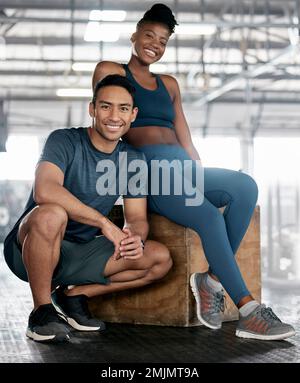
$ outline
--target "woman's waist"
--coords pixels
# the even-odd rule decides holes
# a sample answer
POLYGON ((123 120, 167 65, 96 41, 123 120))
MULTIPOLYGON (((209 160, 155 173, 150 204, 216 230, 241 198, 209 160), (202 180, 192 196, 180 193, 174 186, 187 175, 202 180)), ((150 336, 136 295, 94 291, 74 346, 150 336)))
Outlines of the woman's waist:
POLYGON ((180 145, 175 132, 172 128, 167 127, 155 126, 144 126, 142 127, 131 128, 126 134, 124 138, 130 144, 136 147, 139 147, 147 145, 165 144, 170 145, 180 145))

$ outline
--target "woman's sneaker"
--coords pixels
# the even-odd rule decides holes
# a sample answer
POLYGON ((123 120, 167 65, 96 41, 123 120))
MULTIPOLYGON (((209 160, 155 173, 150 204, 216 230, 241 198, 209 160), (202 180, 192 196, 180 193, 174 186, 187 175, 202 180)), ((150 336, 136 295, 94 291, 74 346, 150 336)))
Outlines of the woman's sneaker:
POLYGON ((248 338, 262 340, 279 340, 288 338, 295 335, 295 329, 290 325, 282 322, 274 313, 271 308, 267 308, 264 304, 257 306, 248 316, 240 316, 236 331, 236 336, 244 338, 248 338))
POLYGON ((207 283, 207 273, 193 273, 190 278, 190 285, 196 300, 197 316, 200 322, 206 326, 212 329, 220 329, 222 325, 223 318, 223 314, 225 307, 225 301, 224 290, 218 291, 213 290, 207 283))
POLYGON ((53 292, 51 296, 53 305, 61 317, 71 326, 75 329, 81 331, 100 331, 105 330, 106 327, 104 322, 98 319, 93 318, 88 308, 88 297, 84 295, 66 296, 64 293, 65 286, 60 286, 53 292))
POLYGON ((57 343, 67 341, 70 339, 69 334, 70 330, 63 320, 60 318, 52 304, 45 304, 40 306, 34 311, 32 311, 29 317, 28 326, 26 332, 26 336, 35 341, 40 342, 46 342, 57 343))

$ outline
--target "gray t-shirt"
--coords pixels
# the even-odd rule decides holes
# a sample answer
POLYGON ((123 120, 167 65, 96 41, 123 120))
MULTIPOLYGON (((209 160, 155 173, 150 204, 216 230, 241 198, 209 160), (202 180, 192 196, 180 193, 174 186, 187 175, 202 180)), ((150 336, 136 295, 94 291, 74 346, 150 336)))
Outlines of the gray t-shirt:
MULTIPOLYGON (((147 170, 146 160, 143 153, 138 151, 124 141, 120 140, 113 152, 109 154, 101 152, 93 146, 88 134, 88 128, 78 128, 60 129, 54 131, 48 136, 38 163, 42 161, 48 161, 58 166, 64 174, 64 182, 63 186, 82 202, 106 216, 110 211, 121 194, 124 198, 145 198, 147 194, 147 170)), ((98 228, 69 220, 66 229, 64 239, 76 242, 86 242, 91 240, 97 235, 102 234, 98 228)), ((8 236, 17 230, 20 223, 24 216, 36 206, 32 190, 23 213, 8 236)))

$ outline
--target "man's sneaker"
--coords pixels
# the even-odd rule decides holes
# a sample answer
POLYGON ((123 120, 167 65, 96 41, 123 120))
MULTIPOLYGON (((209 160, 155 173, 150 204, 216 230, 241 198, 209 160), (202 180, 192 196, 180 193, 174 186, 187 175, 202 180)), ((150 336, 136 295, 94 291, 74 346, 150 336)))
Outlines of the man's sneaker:
POLYGON ((244 317, 240 315, 240 318, 237 327, 236 332, 236 336, 244 338, 247 338, 263 340, 279 340, 287 338, 295 335, 295 329, 290 325, 282 322, 274 313, 271 308, 267 308, 263 303, 253 310, 249 315, 244 317))
POLYGON ((34 311, 32 311, 29 317, 28 326, 26 332, 27 337, 35 341, 40 342, 49 342, 56 343, 70 340, 69 334, 70 330, 63 320, 59 316, 52 304, 45 304, 40 306, 34 311))
POLYGON ((207 273, 193 273, 190 278, 190 285, 196 300, 197 316, 200 322, 206 326, 212 329, 220 329, 222 325, 223 314, 225 307, 225 299, 224 290, 216 292, 207 284, 207 273))
POLYGON ((105 330, 105 323, 98 319, 93 318, 89 310, 87 301, 88 297, 84 295, 66 296, 64 293, 65 286, 60 286, 53 292, 51 296, 53 305, 57 311, 67 323, 75 329, 81 331, 100 331, 105 330))

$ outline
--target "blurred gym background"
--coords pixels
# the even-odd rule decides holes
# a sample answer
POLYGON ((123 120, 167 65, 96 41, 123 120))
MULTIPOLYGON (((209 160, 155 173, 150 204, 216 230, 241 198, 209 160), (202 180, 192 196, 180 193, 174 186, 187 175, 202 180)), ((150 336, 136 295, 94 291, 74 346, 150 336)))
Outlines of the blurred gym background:
MULTIPOLYGON (((296 321, 299 317, 300 285, 300 107, 300 53, 299 35, 300 0, 167 0, 163 2, 171 7, 179 23, 162 60, 151 67, 152 72, 172 74, 180 83, 185 114, 204 166, 222 167, 246 172, 255 178, 259 186, 259 203, 261 210, 262 277, 264 298, 273 302, 282 297, 284 304, 296 321)), ((28 197, 33 178, 35 165, 45 139, 53 129, 89 125, 88 104, 91 94, 91 75, 98 60, 112 60, 124 63, 131 57, 130 36, 135 30, 136 23, 154 1, 106 0, 0 0, 0 244, 21 213, 28 197)), ((12 275, 1 260, 1 275, 27 288, 12 275)))

